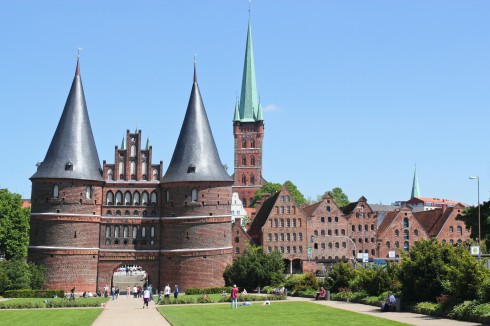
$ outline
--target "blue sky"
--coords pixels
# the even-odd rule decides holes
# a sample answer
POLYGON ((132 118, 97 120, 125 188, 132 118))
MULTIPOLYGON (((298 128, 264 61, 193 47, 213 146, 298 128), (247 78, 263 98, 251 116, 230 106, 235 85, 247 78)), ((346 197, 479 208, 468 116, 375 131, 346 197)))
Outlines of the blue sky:
MULTIPOLYGON (((490 1, 415 1, 273 1, 257 0, 252 2, 252 26, 257 82, 264 109, 265 129, 263 175, 269 182, 293 181, 305 195, 313 197, 336 186, 342 187, 352 201, 363 195, 372 203, 388 203, 409 198, 414 167, 416 163, 422 196, 444 198, 475 204, 477 185, 467 176, 480 175, 480 199, 487 200, 490 195, 490 153, 488 149, 490 113, 490 1)), ((248 1, 21 1, 5 0, 0 2, 0 106, 4 139, 0 163, 0 185, 29 199, 31 186, 29 178, 35 171, 35 163, 43 160, 63 109, 74 74, 77 48, 81 46, 81 72, 91 121, 100 159, 114 162, 114 145, 119 145, 126 129, 142 129, 144 140, 149 135, 155 164, 162 159, 166 170, 175 146, 191 90, 193 53, 197 52, 199 85, 221 158, 229 166, 233 166, 232 122, 236 93, 240 92, 248 15, 248 1)))

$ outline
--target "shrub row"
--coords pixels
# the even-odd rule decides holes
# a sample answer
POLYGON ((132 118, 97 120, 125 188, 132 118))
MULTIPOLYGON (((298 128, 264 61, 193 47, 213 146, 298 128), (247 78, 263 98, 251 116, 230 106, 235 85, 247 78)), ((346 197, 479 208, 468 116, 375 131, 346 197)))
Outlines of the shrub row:
POLYGON ((482 303, 477 300, 472 300, 470 301, 465 301, 459 304, 451 306, 444 302, 440 303, 424 302, 416 304, 413 308, 413 312, 439 317, 446 317, 459 320, 475 322, 485 324, 490 324, 490 303, 482 303))
POLYGON ((47 299, 43 301, 24 301, 8 300, 0 302, 0 309, 22 309, 45 308, 61 308, 84 307, 101 307, 102 303, 107 301, 105 298, 85 300, 87 299, 75 300, 75 301, 59 298, 55 299, 47 299))
POLYGON ((0 309, 26 309, 41 308, 45 308, 46 306, 44 302, 11 302, 7 301, 0 302, 0 309))
POLYGON ((25 289, 21 290, 8 290, 4 292, 3 296, 7 298, 52 298, 56 296, 57 297, 64 297, 64 291, 62 290, 34 290, 25 289))
MULTIPOLYGON (((203 295, 196 299, 189 297, 184 296, 180 298, 174 299, 165 300, 160 303, 162 305, 184 304, 205 303, 216 303, 212 299, 203 295)), ((271 301, 280 300, 285 300, 286 298, 285 296, 275 295, 268 295, 264 296, 256 295, 250 295, 239 295, 238 300, 239 302, 252 301, 263 301, 267 300, 271 301)), ((231 301, 231 296, 223 296, 218 302, 222 303, 231 301)))
POLYGON ((189 295, 206 294, 217 294, 230 291, 230 287, 215 287, 213 288, 188 288, 185 290, 185 294, 189 295))

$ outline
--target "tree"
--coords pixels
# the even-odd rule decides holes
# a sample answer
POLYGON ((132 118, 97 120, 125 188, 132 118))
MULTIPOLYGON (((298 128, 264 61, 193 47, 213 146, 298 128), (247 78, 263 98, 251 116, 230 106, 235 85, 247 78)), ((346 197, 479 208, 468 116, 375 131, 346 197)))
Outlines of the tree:
POLYGON ((342 207, 347 206, 350 202, 347 195, 346 195, 340 187, 336 187, 331 190, 330 191, 331 197, 332 195, 333 200, 338 207, 342 207))
POLYGON ((287 180, 284 184, 288 190, 291 195, 294 199, 297 205, 299 206, 303 205, 306 201, 305 197, 304 196, 291 181, 287 180))
POLYGON ((0 189, 0 251, 4 252, 7 259, 16 258, 23 258, 27 257, 27 252, 29 241, 29 222, 30 208, 22 208, 22 200, 20 195, 11 193, 6 189, 0 189))
POLYGON ((462 301, 476 299, 480 288, 490 276, 489 271, 483 266, 482 262, 471 256, 468 250, 463 245, 454 246, 446 244, 440 244, 434 239, 416 242, 411 248, 409 254, 404 256, 400 268, 400 279, 403 297, 409 301, 435 301, 437 296, 444 294, 451 295, 454 299, 462 301))
POLYGON ((244 255, 237 258, 232 265, 227 266, 223 275, 226 285, 231 286, 234 284, 252 290, 259 286, 262 287, 270 285, 273 286, 277 286, 283 282, 284 282, 284 263, 281 254, 277 251, 267 254, 263 253, 262 247, 251 246, 249 245, 246 250, 244 255))
POLYGON ((340 262, 333 265, 331 269, 327 275, 329 280, 330 286, 331 291, 338 292, 340 288, 346 288, 350 286, 350 282, 353 281, 356 276, 355 269, 349 264, 345 262, 340 262))
POLYGON ((255 207, 258 201, 261 201, 264 194, 268 194, 272 195, 281 190, 282 186, 281 184, 277 183, 267 182, 258 189, 255 193, 251 204, 250 205, 251 207, 255 207))
MULTIPOLYGON (((475 240, 478 238, 478 233, 479 228, 478 221, 478 206, 475 206, 464 209, 464 214, 457 215, 456 219, 464 222, 467 230, 471 230, 471 238, 475 240)), ((490 201, 486 201, 488 202, 483 202, 480 206, 480 223, 482 239, 482 247, 490 248, 490 201)))

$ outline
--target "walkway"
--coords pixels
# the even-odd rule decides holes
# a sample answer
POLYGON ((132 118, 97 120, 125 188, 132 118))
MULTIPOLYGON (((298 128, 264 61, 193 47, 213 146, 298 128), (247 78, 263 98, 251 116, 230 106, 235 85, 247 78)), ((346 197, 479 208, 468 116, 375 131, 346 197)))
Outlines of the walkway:
POLYGON ((131 325, 131 326, 143 324, 146 326, 151 326, 155 325, 162 326, 170 326, 166 319, 157 311, 155 302, 150 302, 148 309, 143 309, 143 298, 128 298, 124 295, 120 295, 118 299, 108 301, 106 307, 99 317, 94 321, 93 326, 108 326, 106 325, 122 326, 131 325))
POLYGON ((467 326, 482 325, 477 323, 457 321, 450 319, 444 319, 420 314, 405 312, 381 312, 380 308, 362 304, 342 302, 343 301, 317 301, 307 298, 288 297, 288 300, 301 301, 311 301, 318 304, 322 304, 331 307, 360 313, 391 320, 417 326, 438 326, 442 325, 447 326, 467 326))

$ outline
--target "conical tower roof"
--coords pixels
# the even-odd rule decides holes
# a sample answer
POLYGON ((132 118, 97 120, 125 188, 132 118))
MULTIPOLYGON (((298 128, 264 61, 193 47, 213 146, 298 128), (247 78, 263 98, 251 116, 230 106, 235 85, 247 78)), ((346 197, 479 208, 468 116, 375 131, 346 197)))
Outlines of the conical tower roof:
POLYGON ((417 175, 417 171, 415 166, 415 168, 413 180, 411 195, 411 198, 420 197, 420 190, 417 175))
POLYGON ((167 171, 161 180, 162 183, 185 182, 214 181, 226 181, 233 182, 233 180, 227 173, 220 159, 206 113, 197 82, 196 72, 196 68, 194 65, 194 80, 186 113, 178 140, 170 163, 167 171))
POLYGON ((256 121, 259 102, 258 98, 254 62, 254 57, 252 39, 252 34, 250 21, 249 19, 248 26, 246 48, 245 55, 243 73, 240 101, 239 110, 241 122, 252 122, 256 121))
POLYGON ((92 131, 84 95, 80 72, 79 59, 77 62, 76 73, 61 117, 44 160, 38 167, 37 171, 30 179, 50 178, 69 179, 75 179, 99 181, 103 181, 100 163, 92 131))

